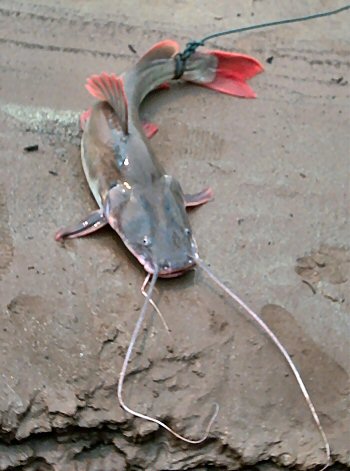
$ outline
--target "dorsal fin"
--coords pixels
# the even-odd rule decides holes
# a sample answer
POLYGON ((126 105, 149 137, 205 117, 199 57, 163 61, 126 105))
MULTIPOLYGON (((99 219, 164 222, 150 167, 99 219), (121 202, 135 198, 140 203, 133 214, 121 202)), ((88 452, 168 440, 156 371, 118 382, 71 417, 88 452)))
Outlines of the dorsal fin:
POLYGON ((177 42, 173 40, 168 39, 157 43, 153 46, 142 56, 137 65, 142 67, 144 65, 150 62, 161 59, 166 59, 172 57, 177 54, 181 50, 177 42))
POLYGON ((101 101, 106 101, 111 106, 118 117, 122 129, 125 134, 128 134, 128 106, 122 78, 117 76, 114 74, 108 74, 103 72, 99 75, 93 75, 88 78, 85 86, 91 95, 101 101))

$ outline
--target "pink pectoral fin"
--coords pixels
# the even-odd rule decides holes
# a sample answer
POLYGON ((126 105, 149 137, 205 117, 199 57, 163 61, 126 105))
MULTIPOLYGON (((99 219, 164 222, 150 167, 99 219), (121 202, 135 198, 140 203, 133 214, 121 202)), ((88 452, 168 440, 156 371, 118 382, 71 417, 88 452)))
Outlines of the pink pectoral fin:
POLYGON ((89 234, 98 230, 106 225, 107 221, 104 215, 102 210, 95 210, 91 214, 74 225, 59 229, 55 236, 55 240, 60 241, 65 238, 72 238, 81 237, 89 234))
POLYGON ((210 188, 206 188, 200 192, 195 194, 186 194, 185 197, 185 206, 188 207, 194 207, 200 205, 205 204, 213 199, 213 192, 211 188, 209 187, 210 188))
POLYGON ((153 123, 149 122, 144 122, 143 125, 143 129, 147 138, 151 139, 158 131, 159 129, 157 125, 153 123))

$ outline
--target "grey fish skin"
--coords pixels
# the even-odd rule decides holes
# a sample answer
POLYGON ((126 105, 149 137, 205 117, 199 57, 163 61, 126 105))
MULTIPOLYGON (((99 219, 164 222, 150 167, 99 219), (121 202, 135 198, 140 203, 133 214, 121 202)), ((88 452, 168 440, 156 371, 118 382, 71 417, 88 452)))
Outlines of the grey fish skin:
MULTIPOLYGON (((158 419, 133 410, 125 404, 122 393, 127 367, 149 303, 160 313, 151 297, 158 276, 167 277, 180 275, 197 263, 223 291, 236 301, 270 338, 282 354, 292 371, 302 392, 324 444, 327 462, 322 471, 331 465, 331 452, 329 443, 313 403, 297 369, 286 349, 262 319, 216 277, 198 255, 196 244, 191 233, 185 207, 202 204, 211 199, 211 190, 205 190, 195 195, 185 196, 177 180, 168 175, 156 159, 146 139, 138 114, 138 106, 149 91, 166 80, 174 77, 175 65, 174 55, 178 50, 176 43, 168 40, 155 46, 133 69, 120 78, 102 74, 88 83, 88 90, 101 101, 92 107, 91 113, 82 115, 82 121, 86 121, 82 142, 82 162, 89 185, 100 208, 75 225, 59 230, 56 235, 56 239, 86 235, 109 223, 121 237, 125 244, 150 274, 154 274, 149 291, 144 292, 146 299, 132 335, 119 377, 117 395, 122 408, 135 416, 157 424, 187 443, 198 444, 205 441, 218 411, 218 405, 205 434, 199 439, 195 440, 184 437, 158 419)), ((213 51, 206 54, 194 54, 186 63, 184 78, 228 94, 254 98, 254 93, 244 81, 263 70, 261 65, 254 59, 247 56, 219 51, 213 51)), ((143 288, 151 276, 147 275, 143 288)))
MULTIPOLYGON (((83 130, 81 149, 82 164, 90 188, 100 209, 75 225, 59 230, 55 239, 60 240, 64 237, 75 237, 88 234, 108 224, 115 230, 129 249, 149 273, 156 273, 161 277, 177 276, 194 267, 198 256, 197 249, 185 208, 205 203, 212 198, 211 190, 207 189, 195 195, 185 195, 178 181, 167 173, 154 155, 139 115, 139 107, 146 94, 174 78, 179 45, 173 41, 167 40, 157 44, 144 55, 136 65, 119 77, 103 73, 89 78, 86 87, 91 94, 98 99, 89 112, 83 113, 81 119, 83 130)), ((244 81, 262 70, 261 65, 254 59, 247 56, 217 51, 197 52, 188 59, 182 79, 212 88, 224 93, 241 96, 254 97, 254 93, 244 81)))
POLYGON ((100 208, 104 208, 104 213, 108 222, 119 235, 127 247, 150 273, 158 272, 159 276, 167 277, 179 275, 194 266, 197 253, 197 246, 193 237, 188 216, 185 207, 185 196, 178 181, 167 174, 157 159, 143 131, 138 111, 140 103, 149 92, 174 76, 176 50, 166 47, 161 53, 170 57, 145 61, 145 58, 131 70, 122 76, 128 109, 127 134, 123 132, 120 120, 108 102, 99 102, 94 105, 84 131, 82 142, 82 160, 85 173, 90 187, 100 208))

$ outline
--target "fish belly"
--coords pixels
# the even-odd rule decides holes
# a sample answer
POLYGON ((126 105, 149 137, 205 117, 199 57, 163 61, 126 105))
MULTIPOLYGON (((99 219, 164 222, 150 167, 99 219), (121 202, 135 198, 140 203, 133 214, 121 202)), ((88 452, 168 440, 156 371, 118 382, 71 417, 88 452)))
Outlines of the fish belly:
POLYGON ((102 205, 103 207, 102 201, 99 190, 99 183, 97 178, 93 178, 90 173, 89 168, 88 162, 87 162, 84 150, 84 145, 82 141, 81 146, 81 157, 82 165, 88 184, 93 195, 100 209, 102 209, 102 205))

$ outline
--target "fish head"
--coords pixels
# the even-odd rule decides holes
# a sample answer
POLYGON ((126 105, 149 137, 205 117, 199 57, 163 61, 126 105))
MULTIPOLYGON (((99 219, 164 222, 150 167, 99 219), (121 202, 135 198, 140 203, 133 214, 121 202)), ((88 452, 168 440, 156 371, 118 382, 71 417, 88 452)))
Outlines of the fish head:
POLYGON ((148 188, 128 188, 123 185, 117 185, 109 191, 105 206, 105 215, 110 225, 119 235, 127 247, 144 267, 147 272, 152 273, 157 272, 159 277, 173 277, 178 276, 195 267, 197 255, 197 245, 192 233, 184 202, 184 196, 180 186, 176 179, 167 175, 163 175, 148 188))

